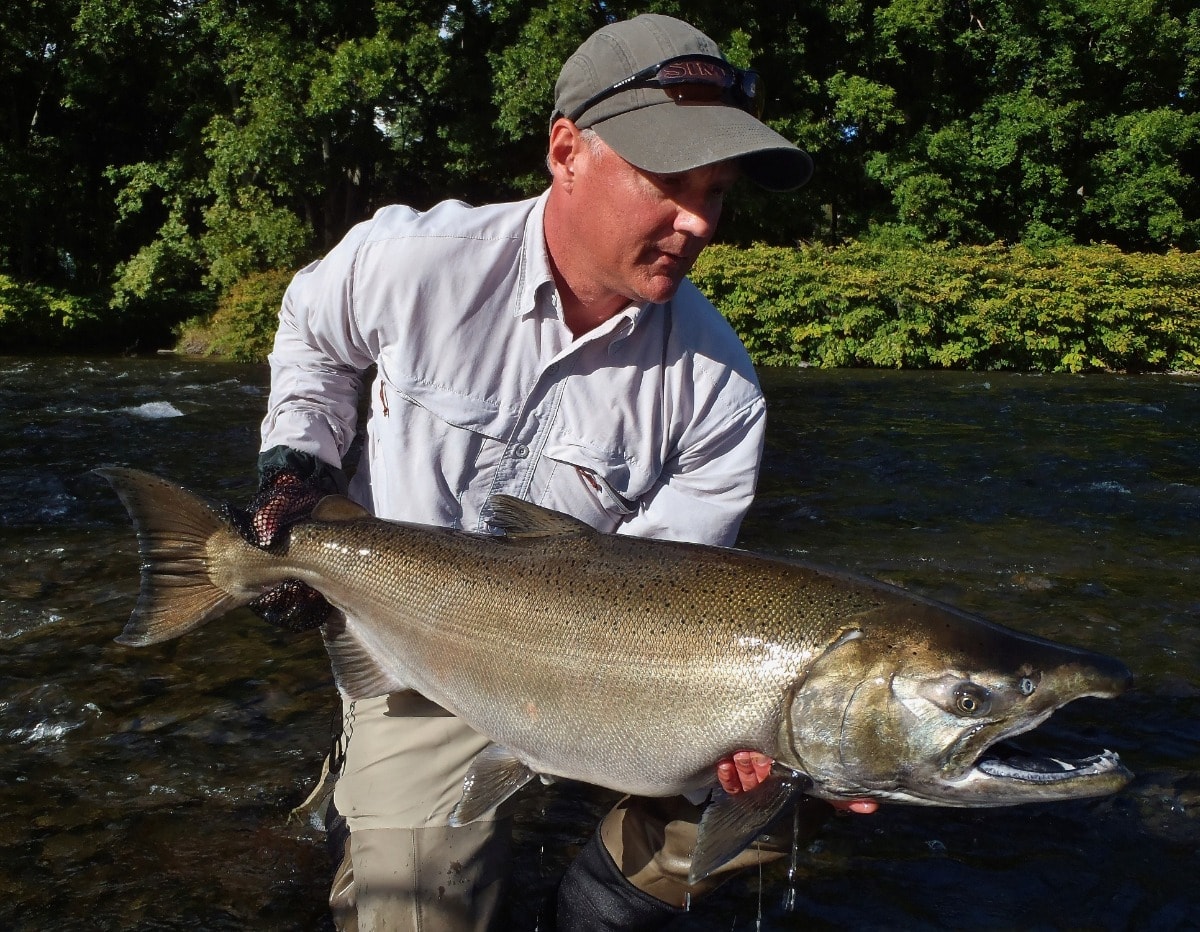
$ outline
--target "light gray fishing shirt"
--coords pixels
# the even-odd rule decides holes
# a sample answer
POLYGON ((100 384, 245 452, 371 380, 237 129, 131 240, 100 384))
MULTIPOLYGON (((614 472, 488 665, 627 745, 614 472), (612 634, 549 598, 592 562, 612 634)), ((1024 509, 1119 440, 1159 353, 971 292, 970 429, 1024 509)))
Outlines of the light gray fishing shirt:
POLYGON ((368 396, 365 444, 349 494, 380 517, 478 531, 487 530, 486 500, 494 493, 507 493, 574 516, 603 531, 731 545, 752 497, 763 444, 765 406, 749 357, 730 326, 688 280, 665 304, 634 305, 577 339, 564 323, 544 240, 545 193, 537 199, 475 208, 448 200, 423 213, 404 206, 387 207, 351 231, 326 257, 299 272, 286 292, 271 360, 272 380, 268 412, 262 426, 262 450, 285 444, 339 467, 357 433, 363 372, 378 366, 368 396))

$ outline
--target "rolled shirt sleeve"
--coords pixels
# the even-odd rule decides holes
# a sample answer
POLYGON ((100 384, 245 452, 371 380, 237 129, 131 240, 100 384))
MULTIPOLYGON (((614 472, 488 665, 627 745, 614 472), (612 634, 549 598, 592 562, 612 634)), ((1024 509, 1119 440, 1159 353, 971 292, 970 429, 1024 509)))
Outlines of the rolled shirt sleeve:
POLYGON ((283 297, 273 349, 268 358, 271 371, 271 387, 267 414, 261 426, 261 450, 282 446, 311 455, 339 469, 355 437, 363 373, 373 363, 372 350, 358 329, 353 297, 355 255, 370 225, 365 223, 355 229, 324 258, 299 271, 283 297))
POLYGON ((735 544, 740 526, 752 502, 764 443, 765 427, 765 405, 760 397, 728 416, 717 428, 700 437, 670 460, 650 492, 641 499, 638 510, 622 523, 618 532, 644 537, 681 540, 727 546, 735 544))

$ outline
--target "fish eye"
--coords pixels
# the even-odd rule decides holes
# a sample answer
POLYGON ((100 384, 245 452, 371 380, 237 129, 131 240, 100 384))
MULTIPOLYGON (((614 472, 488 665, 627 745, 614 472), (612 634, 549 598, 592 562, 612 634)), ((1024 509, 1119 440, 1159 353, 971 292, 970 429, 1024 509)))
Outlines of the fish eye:
POLYGON ((991 700, 990 693, 984 688, 974 683, 966 682, 956 687, 954 691, 954 701, 955 709, 959 714, 972 717, 986 714, 990 710, 991 700))
POLYGON ((1022 695, 1026 697, 1032 695, 1036 688, 1036 685, 1030 677, 1024 677, 1020 680, 1019 689, 1022 695))

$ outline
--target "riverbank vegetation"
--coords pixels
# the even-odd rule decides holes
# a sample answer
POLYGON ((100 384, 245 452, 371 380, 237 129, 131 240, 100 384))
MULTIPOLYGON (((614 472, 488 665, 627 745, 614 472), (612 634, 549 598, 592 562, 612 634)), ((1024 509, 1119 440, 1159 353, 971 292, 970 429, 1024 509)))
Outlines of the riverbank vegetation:
POLYGON ((734 62, 761 70, 768 92, 767 121, 813 153, 818 169, 810 185, 786 196, 738 190, 722 225, 722 245, 704 256, 695 277, 740 330, 758 360, 789 364, 1109 369, 1198 368, 1195 252, 1200 241, 1200 12, 1192 0, 1132 4, 1118 0, 803 0, 799 2, 579 3, 574 0, 454 4, 400 0, 359 0, 335 4, 163 4, 147 0, 49 0, 0 8, 0 353, 78 348, 147 351, 171 344, 261 359, 286 278, 386 202, 425 208, 446 196, 477 202, 527 196, 546 184, 541 164, 554 80, 562 59, 601 22, 649 9, 684 16, 718 39, 734 62))
POLYGON ((859 243, 836 248, 710 247, 701 257, 692 277, 734 325, 757 363, 788 366, 995 369, 1046 371, 1200 371, 1200 253, 1126 254, 1112 247, 930 246, 907 248, 859 243))

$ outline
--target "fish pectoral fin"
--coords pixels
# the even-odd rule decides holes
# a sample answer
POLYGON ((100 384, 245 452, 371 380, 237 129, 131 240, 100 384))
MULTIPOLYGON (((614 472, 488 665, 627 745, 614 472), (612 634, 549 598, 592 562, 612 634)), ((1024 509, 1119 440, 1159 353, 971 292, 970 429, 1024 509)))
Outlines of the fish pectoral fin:
POLYGON ((343 613, 335 609, 321 629, 336 685, 345 698, 352 701, 371 698, 407 689, 408 685, 401 681, 377 662, 369 648, 360 641, 343 613))
POLYGON ((504 747, 494 744, 488 746, 474 758, 464 779, 462 797, 450 815, 449 822, 450 826, 460 826, 474 821, 518 791, 536 776, 535 772, 504 747))
POLYGON ((749 845, 768 828, 790 803, 811 785, 806 778, 773 774, 755 789, 732 796, 717 788, 699 821, 697 840, 692 855, 688 881, 692 884, 698 883, 749 845))

